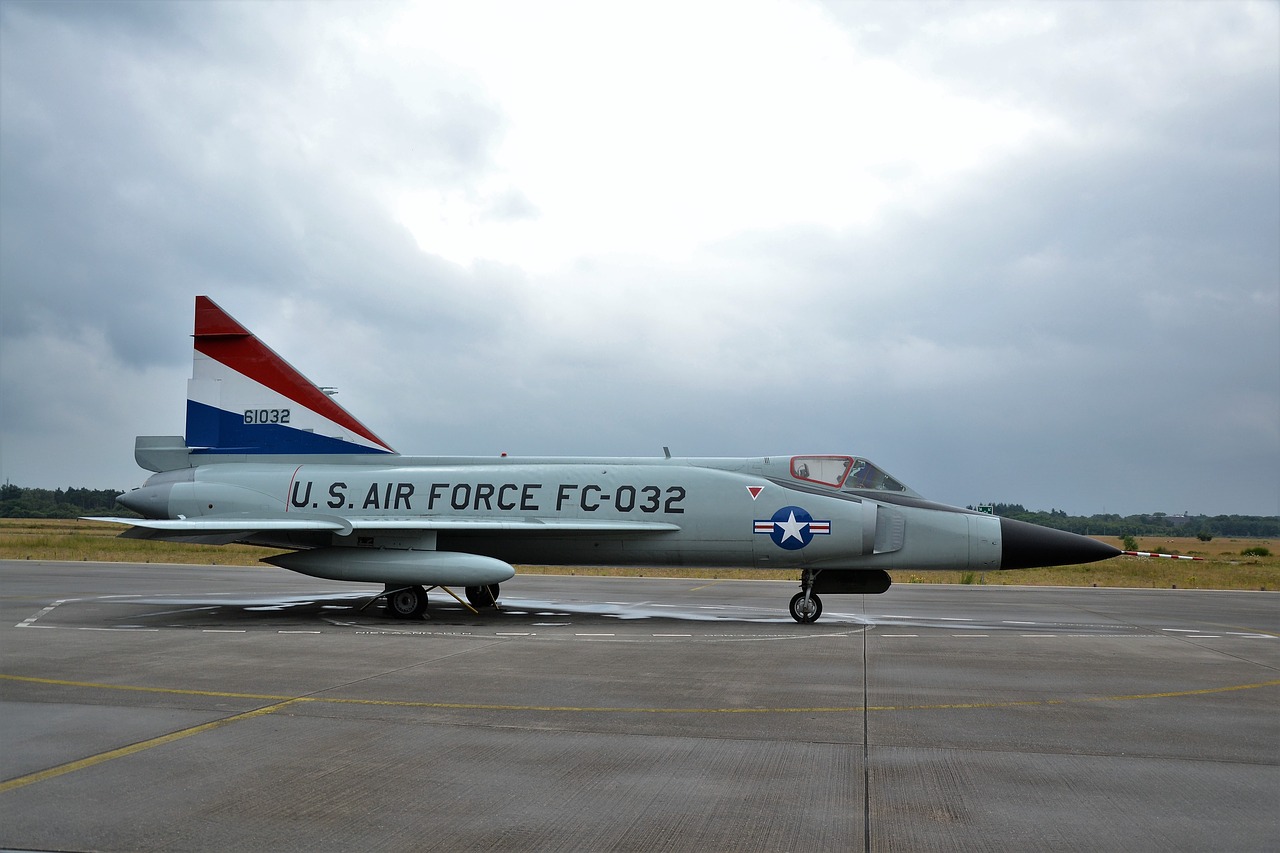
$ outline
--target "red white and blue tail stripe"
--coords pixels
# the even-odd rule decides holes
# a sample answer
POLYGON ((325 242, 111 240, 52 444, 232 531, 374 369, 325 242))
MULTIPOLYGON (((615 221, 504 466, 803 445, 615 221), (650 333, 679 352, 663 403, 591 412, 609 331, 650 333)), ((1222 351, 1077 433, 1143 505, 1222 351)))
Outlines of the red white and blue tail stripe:
POLYGON ((188 385, 186 444, 192 452, 202 454, 332 454, 395 453, 387 444, 206 296, 196 297, 193 376, 188 385))

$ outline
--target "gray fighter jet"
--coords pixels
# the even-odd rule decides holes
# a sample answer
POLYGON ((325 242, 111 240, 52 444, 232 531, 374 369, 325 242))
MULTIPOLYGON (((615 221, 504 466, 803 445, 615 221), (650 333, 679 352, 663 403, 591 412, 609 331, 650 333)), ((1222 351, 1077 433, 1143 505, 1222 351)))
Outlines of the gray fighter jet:
POLYGON ((823 611, 820 595, 882 593, 892 584, 887 569, 980 571, 1082 563, 1116 556, 1119 550, 1091 538, 930 502, 863 457, 838 453, 740 458, 624 458, 413 457, 400 455, 207 297, 196 297, 193 378, 189 381, 186 436, 138 436, 134 458, 155 475, 117 500, 145 517, 109 519, 133 527, 122 536, 218 544, 239 542, 292 550, 266 561, 313 577, 383 584, 388 612, 403 618, 420 618, 427 608, 427 589, 461 587, 474 607, 492 606, 503 582, 514 576, 513 563, 795 569, 801 583, 789 611, 799 623, 815 622, 823 611))

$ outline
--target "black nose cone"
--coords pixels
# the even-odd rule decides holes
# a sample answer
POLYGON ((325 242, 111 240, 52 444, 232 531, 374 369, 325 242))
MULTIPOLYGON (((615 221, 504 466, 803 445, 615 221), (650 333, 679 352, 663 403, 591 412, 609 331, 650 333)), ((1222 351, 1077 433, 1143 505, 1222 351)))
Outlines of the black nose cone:
POLYGON ((1088 563, 1120 555, 1120 550, 1092 538, 1007 518, 1001 518, 1002 552, 1000 569, 1014 569, 1088 563))

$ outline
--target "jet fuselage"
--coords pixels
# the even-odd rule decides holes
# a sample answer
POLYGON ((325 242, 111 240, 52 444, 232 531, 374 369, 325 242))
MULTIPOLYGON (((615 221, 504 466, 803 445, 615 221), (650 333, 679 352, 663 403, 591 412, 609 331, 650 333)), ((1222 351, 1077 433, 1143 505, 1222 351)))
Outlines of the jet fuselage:
POLYGON ((837 453, 743 458, 607 458, 403 457, 205 296, 196 298, 193 376, 189 383, 186 436, 139 436, 135 449, 138 465, 158 473, 119 501, 145 518, 112 520, 134 526, 125 536, 220 544, 234 541, 293 550, 266 559, 276 565, 322 578, 383 583, 390 610, 404 617, 419 617, 426 606, 426 587, 464 586, 476 606, 492 605, 500 583, 516 574, 511 564, 731 567, 798 570, 803 591, 792 599, 791 616, 802 622, 814 622, 822 611, 817 593, 883 593, 891 584, 887 569, 980 571, 1086 562, 1116 555, 1120 551, 1090 538, 929 502, 865 458, 837 453))

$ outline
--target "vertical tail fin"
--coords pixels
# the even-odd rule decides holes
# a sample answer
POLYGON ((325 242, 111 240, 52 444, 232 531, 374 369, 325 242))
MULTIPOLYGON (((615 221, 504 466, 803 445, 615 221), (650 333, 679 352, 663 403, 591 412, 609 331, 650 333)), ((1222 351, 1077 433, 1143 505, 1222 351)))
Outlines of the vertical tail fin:
POLYGON ((186 442, 193 454, 326 454, 395 453, 381 439, 206 296, 196 296, 193 375, 188 384, 186 442))

